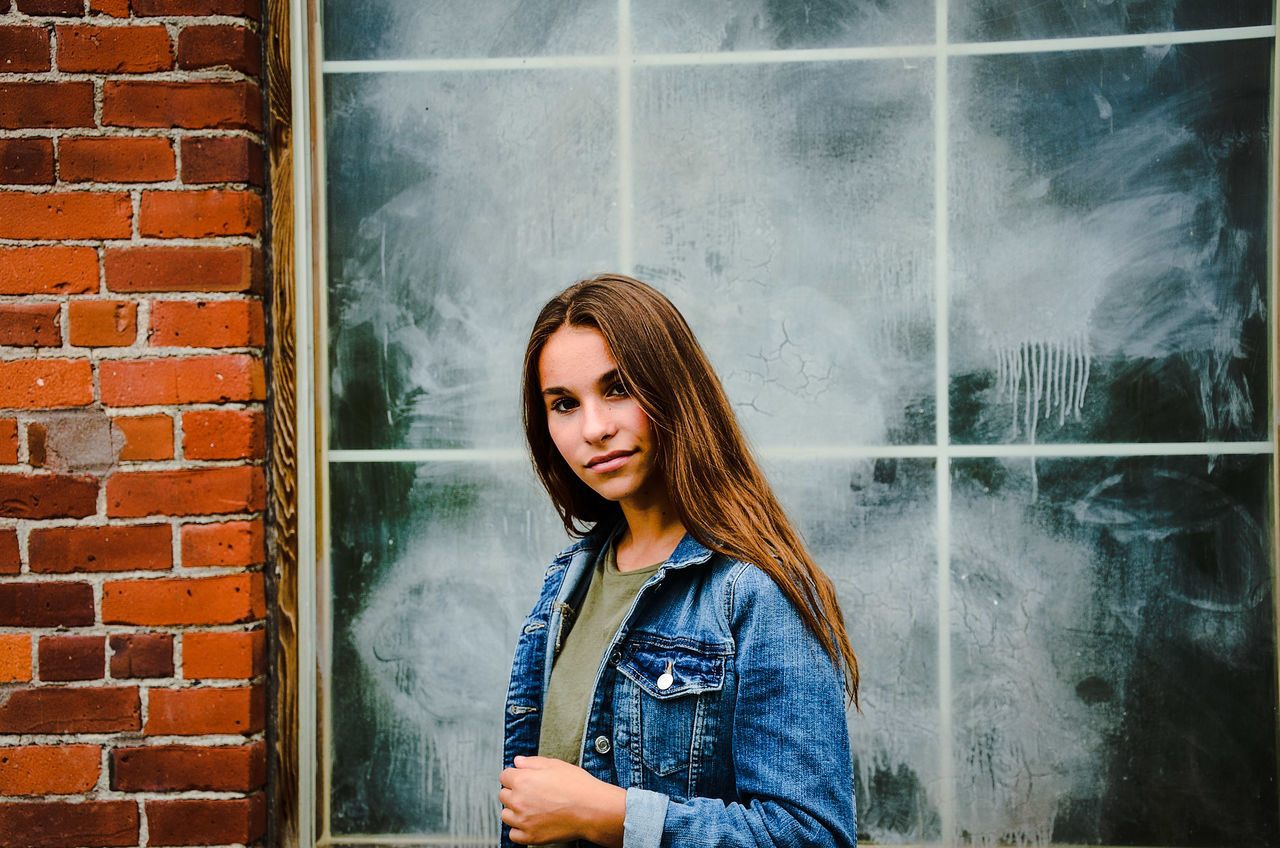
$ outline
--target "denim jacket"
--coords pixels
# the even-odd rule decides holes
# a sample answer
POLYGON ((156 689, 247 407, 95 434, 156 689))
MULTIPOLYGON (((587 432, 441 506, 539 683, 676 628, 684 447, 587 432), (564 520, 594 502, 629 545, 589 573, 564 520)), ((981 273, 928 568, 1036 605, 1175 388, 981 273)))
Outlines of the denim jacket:
MULTIPOLYGON (((601 663, 588 715, 580 765, 596 778, 627 789, 623 848, 670 846, 855 846, 856 832, 852 769, 840 673, 774 582, 755 566, 713 553, 686 535, 666 562, 644 584, 601 663)), ((566 623, 580 603, 596 558, 609 533, 600 529, 562 551, 547 570, 543 589, 518 638, 506 705, 504 765, 511 766, 514 756, 537 754, 543 698, 566 623)), ((504 825, 502 845, 513 845, 504 825)))

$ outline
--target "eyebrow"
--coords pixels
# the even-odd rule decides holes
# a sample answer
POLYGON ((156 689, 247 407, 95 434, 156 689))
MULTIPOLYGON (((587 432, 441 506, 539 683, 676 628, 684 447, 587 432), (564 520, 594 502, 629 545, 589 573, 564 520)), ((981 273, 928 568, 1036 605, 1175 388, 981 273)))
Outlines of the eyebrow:
MULTIPOLYGON (((605 385, 609 385, 621 379, 619 369, 615 368, 602 375, 597 381, 598 386, 605 385)), ((543 388, 541 394, 548 397, 569 395, 572 394, 567 388, 556 386, 543 388)))

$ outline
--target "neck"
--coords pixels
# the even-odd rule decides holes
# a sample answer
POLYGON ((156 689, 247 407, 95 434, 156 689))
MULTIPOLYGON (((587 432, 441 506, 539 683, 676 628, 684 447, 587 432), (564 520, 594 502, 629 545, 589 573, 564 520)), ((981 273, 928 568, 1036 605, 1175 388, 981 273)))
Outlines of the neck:
POLYGON ((621 573, 647 567, 666 560, 685 534, 686 529, 677 516, 669 500, 664 498, 662 502, 643 506, 625 503, 621 504, 626 527, 616 544, 617 567, 621 573))

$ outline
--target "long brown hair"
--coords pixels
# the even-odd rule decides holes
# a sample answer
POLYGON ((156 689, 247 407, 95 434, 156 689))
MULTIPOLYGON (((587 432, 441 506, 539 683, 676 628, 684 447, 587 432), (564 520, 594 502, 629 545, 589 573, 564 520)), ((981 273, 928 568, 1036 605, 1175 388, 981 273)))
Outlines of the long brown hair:
POLYGON ((546 304, 536 320, 526 351, 522 384, 524 429, 535 468, 570 535, 583 536, 597 523, 619 517, 621 507, 597 494, 575 475, 556 448, 549 433, 538 365, 542 350, 553 333, 564 325, 592 328, 603 334, 624 382, 657 431, 657 467, 664 476, 676 514, 693 538, 708 549, 757 565, 781 588, 830 658, 843 670, 847 694, 858 707, 859 670, 831 581, 812 560, 751 455, 717 375, 682 315, 665 296, 642 282, 622 275, 601 275, 572 285, 546 304))

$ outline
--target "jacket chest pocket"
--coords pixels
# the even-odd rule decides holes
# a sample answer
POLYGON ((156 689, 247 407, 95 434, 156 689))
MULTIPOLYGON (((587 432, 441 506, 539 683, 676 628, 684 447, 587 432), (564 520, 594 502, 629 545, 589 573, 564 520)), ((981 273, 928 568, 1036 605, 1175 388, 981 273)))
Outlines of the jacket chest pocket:
POLYGON ((661 789, 680 798, 691 792, 703 757, 715 732, 718 696, 724 685, 726 657, 723 653, 662 639, 635 639, 626 648, 617 669, 634 685, 632 701, 633 717, 638 720, 639 754, 646 771, 656 778, 648 788, 661 789))

